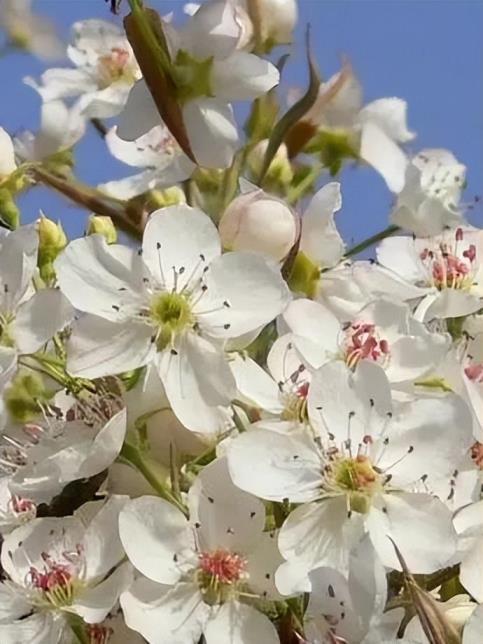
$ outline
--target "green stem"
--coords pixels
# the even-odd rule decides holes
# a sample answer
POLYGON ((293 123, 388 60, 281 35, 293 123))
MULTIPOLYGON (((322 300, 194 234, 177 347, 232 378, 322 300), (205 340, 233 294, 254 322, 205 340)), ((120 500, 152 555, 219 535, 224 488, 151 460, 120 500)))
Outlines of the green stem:
POLYGON ((153 464, 146 459, 138 448, 131 444, 125 443, 121 451, 121 456, 140 472, 157 493, 162 498, 176 506, 185 516, 189 516, 187 509, 180 499, 179 500, 160 478, 158 472, 156 472, 153 464))
POLYGON ((372 236, 355 245, 348 249, 344 256, 349 257, 359 254, 367 248, 384 239, 400 231, 400 227, 393 225, 389 225, 388 227, 372 236))

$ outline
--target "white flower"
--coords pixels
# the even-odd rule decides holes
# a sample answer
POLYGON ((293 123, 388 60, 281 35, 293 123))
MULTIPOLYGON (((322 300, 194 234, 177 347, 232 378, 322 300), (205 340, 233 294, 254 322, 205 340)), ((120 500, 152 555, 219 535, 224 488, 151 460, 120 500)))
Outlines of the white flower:
POLYGON ((20 497, 11 493, 10 486, 11 476, 2 476, 0 479, 0 534, 5 534, 11 531, 18 526, 35 518, 37 513, 37 505, 30 499, 20 497))
POLYGON ((460 580, 465 589, 479 602, 483 602, 483 501, 479 501, 461 509, 456 513, 454 521, 460 540, 459 550, 461 559, 460 580))
POLYGON ((105 118, 119 114, 125 104, 130 88, 141 75, 129 43, 123 31, 116 25, 100 20, 91 19, 75 23, 72 29, 73 44, 68 46, 67 53, 75 68, 50 68, 42 74, 40 86, 31 77, 24 79, 28 84, 38 91, 44 101, 48 101, 78 97, 78 110, 87 118, 105 118))
POLYGON ((41 121, 39 131, 35 134, 27 130, 15 135, 13 142, 16 155, 21 162, 28 161, 40 161, 53 154, 70 148, 81 139, 85 131, 85 119, 79 112, 78 107, 68 108, 61 100, 55 100, 41 105, 41 121))
POLYGON ((290 340, 302 358, 304 363, 315 369, 334 359, 344 360, 349 367, 353 368, 362 360, 370 360, 380 365, 385 371, 391 386, 396 387, 421 378, 435 368, 449 348, 450 338, 448 334, 430 333, 423 324, 413 318, 408 305, 395 303, 381 298, 368 304, 353 316, 346 318, 342 323, 322 304, 304 299, 292 301, 283 314, 283 321, 290 331, 290 340))
POLYGON ((226 208, 219 222, 219 231, 222 242, 225 248, 231 250, 242 250, 259 252, 278 261, 282 261, 288 254, 296 242, 299 226, 294 212, 281 200, 266 193, 262 190, 254 190, 236 197, 226 208))
POLYGON ((482 262, 483 234, 479 229, 459 227, 445 231, 440 235, 428 238, 395 237, 384 239, 377 249, 377 258, 382 267, 382 272, 377 266, 372 268, 362 263, 357 269, 356 281, 364 284, 377 297, 383 294, 389 295, 399 289, 403 299, 420 300, 415 312, 416 318, 422 321, 429 321, 435 318, 449 318, 465 316, 475 312, 481 308, 483 293, 483 266, 482 262))
MULTIPOLYGON (((338 642, 348 642, 352 644, 388 644, 389 640, 395 640, 398 628, 404 613, 399 609, 384 613, 387 595, 386 571, 378 559, 368 537, 351 553, 348 578, 333 568, 318 568, 309 574, 310 586, 310 595, 304 619, 307 644, 334 644, 338 642)), ((409 640, 396 640, 403 644, 409 640)))
POLYGON ((124 555, 117 528, 117 517, 127 497, 113 497, 105 503, 96 503, 83 506, 73 517, 59 518, 38 518, 18 528, 5 537, 2 547, 1 562, 6 577, 0 585, 0 637, 3 644, 14 644, 27 639, 34 644, 46 644, 59 641, 68 628, 68 614, 78 615, 88 624, 96 624, 104 619, 117 602, 120 594, 131 582, 133 572, 129 563, 121 563, 124 555))
POLYGON ((431 481, 446 478, 445 497, 451 495, 457 467, 471 444, 471 417, 463 401, 454 395, 443 398, 424 398, 392 410, 389 384, 382 369, 373 363, 362 361, 353 374, 342 362, 327 363, 312 376, 308 398, 308 411, 313 433, 304 428, 297 433, 283 434, 265 429, 252 429, 230 442, 227 454, 233 482, 241 488, 268 500, 281 501, 285 499, 300 504, 288 517, 281 529, 279 543, 281 553, 288 560, 286 585, 290 587, 292 572, 310 571, 322 565, 345 570, 349 552, 367 532, 384 565, 395 568, 399 567, 389 535, 393 538, 405 557, 411 570, 424 573, 443 567, 455 553, 456 536, 451 520, 451 512, 439 499, 431 495, 431 481))
MULTIPOLYGON (((183 120, 195 159, 200 165, 208 167, 227 167, 231 164, 238 142, 238 132, 230 102, 241 100, 252 100, 268 91, 279 82, 279 73, 273 64, 254 55, 236 49, 241 31, 234 6, 228 2, 215 0, 203 4, 182 30, 176 32, 173 27, 166 31, 172 61, 176 75, 178 99, 181 103, 183 120)), ((125 140, 135 140, 160 122, 160 116, 144 80, 135 84, 131 91, 118 128, 118 135, 125 140)))
POLYGON ((459 205, 462 190, 465 182, 466 168, 463 164, 459 163, 452 153, 443 149, 424 149, 413 158, 407 168, 406 172, 405 185, 399 194, 391 216, 391 222, 419 236, 439 235, 444 228, 457 226, 464 223, 459 205))
POLYGON ((391 191, 397 193, 403 188, 407 162, 406 156, 398 145, 413 140, 415 134, 408 130, 406 122, 407 105, 405 101, 396 97, 377 99, 363 107, 362 86, 347 63, 341 70, 320 86, 319 95, 315 104, 303 119, 321 130, 345 136, 360 156, 364 160, 380 173, 391 191))
POLYGON ((0 437, 0 469, 11 476, 8 485, 12 494, 19 499, 24 499, 36 504, 48 502, 56 495, 60 493, 67 483, 79 479, 92 477, 109 467, 120 453, 126 432, 126 412, 122 409, 110 419, 95 423, 51 417, 46 414, 44 422, 28 423, 21 427, 6 429, 0 437))
POLYGON ((136 168, 142 168, 141 172, 123 179, 111 181, 98 187, 116 198, 129 199, 145 191, 169 187, 188 178, 196 167, 181 150, 179 146, 166 127, 161 125, 155 127, 135 141, 130 142, 122 140, 117 136, 116 128, 110 129, 105 138, 106 143, 111 154, 120 161, 136 168))
POLYGON ((483 631, 483 606, 479 605, 475 610, 472 615, 467 624, 464 630, 462 644, 479 644, 481 640, 481 634, 483 631))
POLYGON ((58 289, 42 289, 35 292, 32 287, 32 280, 36 272, 38 243, 38 236, 34 225, 20 227, 15 231, 8 233, 4 228, 0 229, 0 346, 13 349, 22 354, 35 352, 50 340, 54 334, 70 322, 73 316, 73 310, 66 298, 58 289))
POLYGON ((54 25, 48 20, 31 12, 32 0, 0 0, 0 27, 5 29, 11 43, 20 48, 28 50, 35 55, 45 59, 55 59, 63 57, 65 52, 64 45, 56 34, 54 25))
POLYGON ((203 470, 189 491, 190 519, 186 519, 181 512, 160 498, 147 496, 128 502, 119 517, 120 537, 130 561, 146 577, 137 579, 131 588, 120 597, 127 625, 141 633, 151 644, 196 644, 203 633, 207 642, 225 642, 229 644, 278 644, 277 632, 267 617, 245 602, 245 596, 272 599, 280 599, 273 580, 275 571, 281 560, 273 535, 264 532, 265 512, 261 501, 235 488, 229 477, 225 460, 219 458, 203 470))
POLYGON ((76 323, 68 347, 68 368, 73 374, 94 377, 122 372, 155 362, 172 408, 182 423, 193 431, 208 432, 220 431, 219 414, 214 408, 230 404, 235 392, 235 384, 224 354, 223 342, 261 328, 283 310, 289 299, 288 290, 278 270, 271 266, 259 255, 244 253, 221 253, 218 234, 211 220, 199 210, 184 205, 170 207, 154 212, 145 229, 141 255, 129 248, 116 245, 107 246, 103 237, 95 235, 72 242, 55 263, 60 287, 76 308, 87 313, 76 323))

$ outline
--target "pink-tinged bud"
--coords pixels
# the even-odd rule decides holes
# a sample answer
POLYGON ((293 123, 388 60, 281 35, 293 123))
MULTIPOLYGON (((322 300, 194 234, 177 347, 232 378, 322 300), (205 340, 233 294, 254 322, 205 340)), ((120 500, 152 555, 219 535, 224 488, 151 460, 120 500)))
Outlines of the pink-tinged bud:
POLYGON ((283 201, 266 193, 262 190, 257 190, 238 196, 229 205, 222 216, 219 226, 220 237, 225 248, 231 250, 241 250, 259 252, 281 262, 288 254, 295 243, 297 236, 298 226, 295 214, 283 201))

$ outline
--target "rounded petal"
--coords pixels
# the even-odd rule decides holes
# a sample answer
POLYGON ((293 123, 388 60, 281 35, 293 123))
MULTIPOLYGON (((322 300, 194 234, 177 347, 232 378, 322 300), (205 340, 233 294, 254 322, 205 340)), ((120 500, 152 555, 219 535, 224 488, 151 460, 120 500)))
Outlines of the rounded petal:
POLYGON ((0 624, 0 637, 3 644, 23 644, 28 641, 31 644, 50 644, 61 641, 62 635, 67 626, 63 619, 59 619, 55 620, 52 614, 46 613, 36 613, 26 618, 12 623, 4 624, 0 624))
POLYGON ((406 171, 408 160, 405 154, 388 134, 371 120, 363 124, 362 131, 360 149, 360 157, 375 169, 382 176, 391 192, 398 193, 403 189, 405 181, 406 171))
POLYGON ((195 158, 199 165, 209 168, 228 168, 232 163, 239 139, 236 122, 231 106, 214 98, 202 98, 204 99, 189 102, 183 109, 183 115, 189 139, 195 158))
POLYGON ((404 558, 410 571, 415 574, 428 574, 445 567, 455 554, 457 541, 450 510, 438 499, 428 494, 395 493, 384 495, 371 509, 364 520, 372 542, 382 562, 386 567, 401 570, 391 538, 404 558), (418 535, 417 541, 413 538, 418 535))
POLYGON ((248 403, 275 414, 280 413, 284 410, 279 398, 279 389, 275 380, 253 360, 249 357, 238 353, 230 358, 229 364, 236 381, 237 388, 239 393, 248 403))
POLYGON ((404 143, 409 141, 415 138, 415 133, 408 130, 406 121, 407 119, 407 103, 402 99, 394 97, 382 98, 371 102, 361 109, 358 116, 359 123, 364 123, 371 122, 376 124, 385 132, 387 136, 397 142, 404 143))
POLYGON ((194 309, 194 313, 202 330, 213 337, 237 337, 262 326, 271 321, 284 310, 290 299, 290 292, 278 269, 269 264, 261 255, 241 252, 224 253, 212 262, 206 276, 205 283, 208 288, 194 309))
POLYGON ((124 108, 120 114, 117 129, 117 135, 122 139, 126 141, 135 141, 155 127, 160 125, 161 119, 151 94, 144 80, 142 79, 136 82, 131 89, 124 108))
POLYGON ((265 522, 265 509, 263 503, 255 497, 241 490, 234 485, 229 474, 226 458, 218 458, 205 467, 199 474, 188 493, 190 516, 190 522, 197 525, 198 547, 203 550, 214 550, 221 548, 242 553, 248 553, 261 538, 265 522))
POLYGON ((125 505, 119 516, 119 532, 121 541, 129 559, 138 570, 150 579, 159 583, 174 584, 181 578, 181 571, 177 562, 178 554, 181 558, 183 552, 192 548, 193 544, 187 520, 179 510, 166 501, 158 497, 150 496, 144 496, 137 499, 132 500, 125 505))
POLYGON ((213 65, 212 78, 216 97, 229 102, 234 101, 252 100, 267 92, 278 84, 280 77, 278 70, 272 63, 253 54, 237 50, 224 60, 215 60, 213 65))
POLYGON ((240 488, 267 500, 280 501, 287 499, 292 502, 305 502, 319 498, 321 481, 321 463, 315 447, 305 432, 294 433, 286 435, 264 429, 253 429, 242 434, 229 443, 227 452, 230 474, 234 483, 240 488))
POLYGON ((155 281, 165 289, 170 291, 174 289, 179 293, 185 286, 188 291, 196 286, 205 269, 221 252, 220 240, 215 226, 209 217, 200 209, 181 204, 160 209, 152 213, 146 225, 143 238, 143 259, 155 281))
POLYGON ((96 586, 87 588, 72 604, 71 609, 74 613, 80 616, 87 624, 97 624, 103 621, 116 604, 121 593, 127 589, 133 580, 133 570, 130 562, 125 562, 104 580, 96 586))
POLYGON ((95 315, 85 315, 74 324, 72 333, 67 345, 67 370, 73 375, 90 378, 114 375, 143 366, 151 361, 155 354, 155 346, 152 340, 152 328, 142 322, 128 321, 119 323, 111 322, 95 315))
POLYGON ((274 626, 267 617, 253 607, 231 600, 215 610, 204 630, 204 636, 207 644, 260 644, 279 644, 279 637, 274 626))
POLYGON ((13 332, 19 353, 33 353, 49 341, 55 334, 66 326, 74 318, 74 310, 70 303, 61 291, 57 289, 45 289, 36 292, 32 297, 19 307, 15 317, 13 332))

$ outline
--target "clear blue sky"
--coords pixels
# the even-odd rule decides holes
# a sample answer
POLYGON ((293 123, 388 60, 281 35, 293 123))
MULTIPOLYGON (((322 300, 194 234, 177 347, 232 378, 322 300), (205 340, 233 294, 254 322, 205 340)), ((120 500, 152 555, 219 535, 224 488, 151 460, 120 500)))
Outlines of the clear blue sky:
MULTIPOLYGON (((293 48, 291 62, 287 68, 284 83, 285 88, 303 83, 306 73, 301 43, 304 27, 309 21, 312 25, 313 48, 323 75, 327 77, 337 70, 342 55, 348 55, 363 84, 367 101, 386 96, 400 96, 409 102, 409 126, 419 134, 412 146, 414 151, 424 147, 447 147, 468 167, 467 202, 483 192, 483 0, 299 0, 300 15, 298 46, 293 48)), ((338 222, 345 239, 358 241, 386 226, 391 197, 381 178, 371 169, 347 169, 342 173, 343 210, 338 222)), ((13 54, 0 59, 2 94, 0 102, 0 124, 12 133, 22 128, 36 128, 39 114, 39 100, 35 92, 21 83, 25 75, 39 76, 45 66, 33 57, 22 54, 13 54)), ((93 184, 129 174, 129 168, 112 160, 105 151, 103 143, 95 132, 89 131, 77 151, 77 174, 83 181, 93 184)), ((36 189, 20 200, 25 222, 36 218, 40 207, 52 218, 60 218, 71 235, 82 234, 86 214, 43 189, 36 189)), ((54 19, 66 39, 69 26, 77 20, 96 17, 121 21, 111 16, 103 0, 36 0, 36 10, 54 19)), ((181 13, 183 1, 152 0, 149 4, 164 13, 174 10, 181 13)), ((479 225, 483 224, 482 206, 478 204, 469 219, 479 225)))

